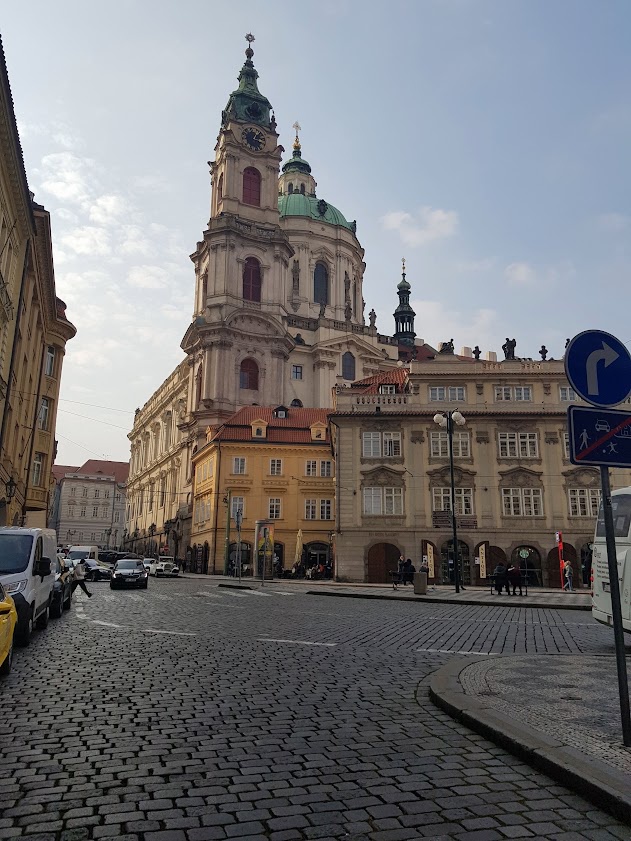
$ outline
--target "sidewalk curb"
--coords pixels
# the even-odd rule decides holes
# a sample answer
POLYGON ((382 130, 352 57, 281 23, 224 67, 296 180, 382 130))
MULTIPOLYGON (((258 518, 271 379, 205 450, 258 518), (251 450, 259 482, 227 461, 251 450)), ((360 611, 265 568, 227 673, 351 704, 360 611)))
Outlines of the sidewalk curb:
POLYGON ((459 681, 460 674, 469 664, 485 659, 481 657, 467 657, 466 662, 459 658, 452 661, 435 672, 430 676, 429 695, 434 704, 458 721, 499 745, 528 764, 547 774, 558 782, 570 788, 619 820, 631 825, 631 788, 629 775, 616 775, 614 771, 599 760, 589 757, 546 734, 541 734, 532 728, 506 716, 496 710, 489 710, 475 698, 465 693, 459 681))
POLYGON ((357 593, 307 590, 305 594, 319 596, 343 598, 369 599, 386 600, 402 602, 421 602, 433 604, 451 604, 462 605, 534 608, 560 610, 591 611, 591 605, 575 605, 544 602, 534 602, 522 601, 518 603, 501 598, 490 603, 484 600, 469 597, 463 599, 459 598, 434 596, 407 596, 403 597, 392 595, 368 593, 357 593))
POLYGON ((241 590, 251 590, 255 589, 252 586, 248 585, 233 583, 219 583, 216 587, 223 588, 241 590))

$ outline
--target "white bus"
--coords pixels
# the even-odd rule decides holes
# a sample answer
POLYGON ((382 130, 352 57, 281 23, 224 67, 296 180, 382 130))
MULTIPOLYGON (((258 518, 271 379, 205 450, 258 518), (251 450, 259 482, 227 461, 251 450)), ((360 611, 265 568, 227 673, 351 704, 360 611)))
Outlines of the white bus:
MULTIPOLYGON (((612 504, 621 604, 623 628, 631 633, 631 487, 626 487, 612 492, 612 504)), ((592 615, 597 621, 612 626, 612 616, 610 583, 605 536, 603 506, 601 502, 595 533, 593 548, 592 571, 593 590, 592 605, 592 615)))

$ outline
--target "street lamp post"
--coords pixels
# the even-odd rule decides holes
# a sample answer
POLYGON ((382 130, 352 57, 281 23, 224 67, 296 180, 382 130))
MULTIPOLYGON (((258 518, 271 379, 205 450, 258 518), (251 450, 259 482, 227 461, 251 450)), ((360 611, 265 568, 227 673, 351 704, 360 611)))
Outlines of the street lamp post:
POLYGON ((450 499, 452 530, 454 565, 454 571, 455 589, 456 593, 460 593, 460 576, 456 510, 455 495, 455 482, 454 467, 453 444, 453 430, 454 424, 461 426, 466 423, 464 416, 457 410, 453 411, 448 411, 446 414, 438 413, 433 417, 434 422, 442 428, 446 428, 448 439, 448 447, 450 470, 450 499))

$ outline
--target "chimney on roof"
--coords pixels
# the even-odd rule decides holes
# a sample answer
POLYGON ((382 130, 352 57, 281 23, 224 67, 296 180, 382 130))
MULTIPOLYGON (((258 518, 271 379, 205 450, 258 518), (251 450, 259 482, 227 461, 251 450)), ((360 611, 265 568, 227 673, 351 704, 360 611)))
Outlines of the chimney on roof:
POLYGON ((493 351, 487 351, 485 355, 485 357, 486 361, 493 362, 497 362, 497 353, 493 351))
POLYGON ((468 358, 472 358, 473 354, 472 355, 472 350, 470 347, 464 346, 461 348, 460 355, 468 358))

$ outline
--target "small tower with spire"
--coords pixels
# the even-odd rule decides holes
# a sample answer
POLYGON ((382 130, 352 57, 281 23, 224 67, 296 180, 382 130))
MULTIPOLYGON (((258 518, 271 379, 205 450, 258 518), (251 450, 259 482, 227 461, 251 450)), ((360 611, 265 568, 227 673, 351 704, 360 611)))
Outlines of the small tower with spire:
POLYGON ((296 120, 292 127, 295 132, 292 157, 282 167, 282 172, 279 182, 279 194, 284 195, 291 195, 295 193, 308 196, 315 197, 317 184, 311 173, 311 165, 302 157, 299 133, 302 127, 296 120))
POLYGON ((409 302, 411 286, 406 280, 405 263, 405 258, 402 258, 402 278, 397 287, 397 292, 399 299, 399 304, 394 312, 395 326, 395 337, 399 345, 406 345, 413 346, 416 334, 414 328, 414 321, 415 313, 409 302))

